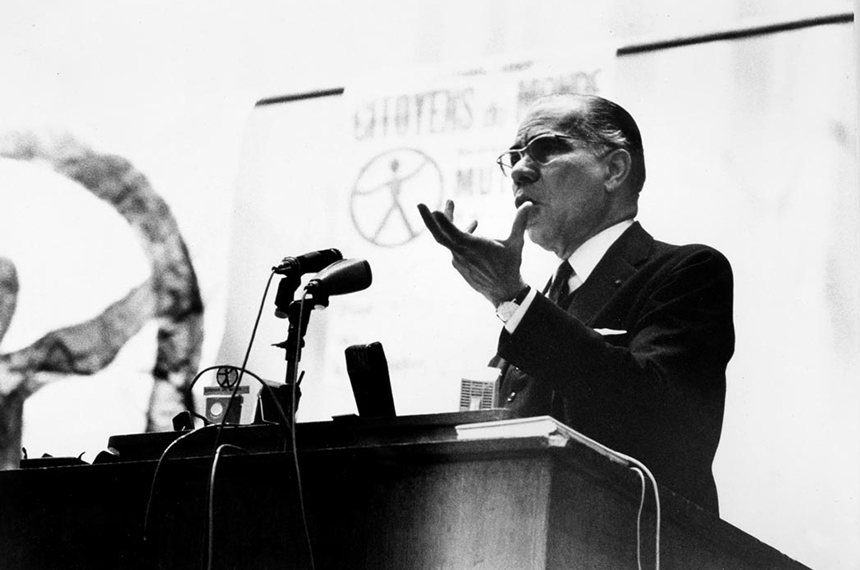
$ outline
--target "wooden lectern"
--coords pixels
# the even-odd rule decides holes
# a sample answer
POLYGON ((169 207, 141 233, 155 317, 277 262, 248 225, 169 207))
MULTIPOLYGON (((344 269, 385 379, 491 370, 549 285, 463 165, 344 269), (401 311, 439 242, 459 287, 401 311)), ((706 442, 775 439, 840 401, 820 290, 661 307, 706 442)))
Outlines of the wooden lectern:
MULTIPOLYGON (((179 432, 112 437, 118 457, 91 465, 25 468, 0 473, 0 566, 4 569, 149 568, 197 568, 300 569, 311 568, 311 550, 316 570, 345 569, 402 570, 490 569, 637 569, 637 538, 643 568, 655 568, 655 505, 650 483, 640 531, 636 524, 643 483, 635 473, 561 431, 524 430, 501 427, 467 434, 459 426, 506 419, 501 411, 399 417, 378 421, 349 418, 299 425, 296 434, 302 501, 293 453, 282 451, 292 440, 279 426, 243 426, 223 431, 218 440, 249 451, 222 455, 214 471, 214 487, 208 492, 215 430, 199 430, 176 442, 179 432), (157 460, 167 445, 175 441, 153 481, 157 460)), ((661 487, 660 562, 663 569, 799 570, 805 567, 661 487)))

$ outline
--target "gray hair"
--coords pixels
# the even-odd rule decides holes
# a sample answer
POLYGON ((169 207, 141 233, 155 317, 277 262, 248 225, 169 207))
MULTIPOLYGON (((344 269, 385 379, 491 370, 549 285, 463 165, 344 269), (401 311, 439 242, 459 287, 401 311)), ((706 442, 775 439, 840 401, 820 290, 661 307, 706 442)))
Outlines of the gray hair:
POLYGON ((632 157, 631 172, 631 182, 637 192, 641 191, 646 179, 646 172, 642 139, 638 126, 632 116, 621 106, 607 99, 592 95, 574 95, 575 100, 583 102, 582 112, 572 113, 560 126, 572 135, 586 143, 596 151, 606 151, 616 149, 626 149, 632 157))

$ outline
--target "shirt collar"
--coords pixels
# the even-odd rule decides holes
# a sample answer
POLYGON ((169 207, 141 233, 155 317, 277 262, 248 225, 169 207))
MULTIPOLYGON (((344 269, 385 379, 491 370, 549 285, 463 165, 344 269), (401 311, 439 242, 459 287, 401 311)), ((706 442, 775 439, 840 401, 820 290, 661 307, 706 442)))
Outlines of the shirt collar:
POLYGON ((588 240, 573 253, 567 260, 574 269, 576 276, 582 281, 586 280, 614 242, 635 222, 631 218, 618 223, 603 230, 588 240))

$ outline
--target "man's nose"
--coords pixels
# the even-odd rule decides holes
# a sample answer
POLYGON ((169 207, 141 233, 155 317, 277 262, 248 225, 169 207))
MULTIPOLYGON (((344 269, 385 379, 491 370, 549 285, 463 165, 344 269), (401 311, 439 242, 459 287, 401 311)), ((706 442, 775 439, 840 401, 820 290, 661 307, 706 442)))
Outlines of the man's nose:
POLYGON ((540 177, 540 173, 534 161, 526 154, 513 166, 510 175, 516 185, 520 185, 530 183, 535 181, 540 177))

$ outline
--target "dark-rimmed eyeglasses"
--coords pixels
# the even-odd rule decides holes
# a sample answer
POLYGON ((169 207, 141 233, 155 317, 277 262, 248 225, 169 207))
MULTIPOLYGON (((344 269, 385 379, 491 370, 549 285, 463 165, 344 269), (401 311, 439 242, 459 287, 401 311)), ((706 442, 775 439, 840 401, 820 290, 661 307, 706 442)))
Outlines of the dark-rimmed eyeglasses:
POLYGON ((531 139, 524 147, 505 151, 497 158, 496 162, 505 176, 510 176, 511 171, 524 155, 528 155, 536 164, 543 166, 548 164, 563 154, 573 149, 565 140, 578 140, 573 136, 555 133, 547 133, 531 139))

